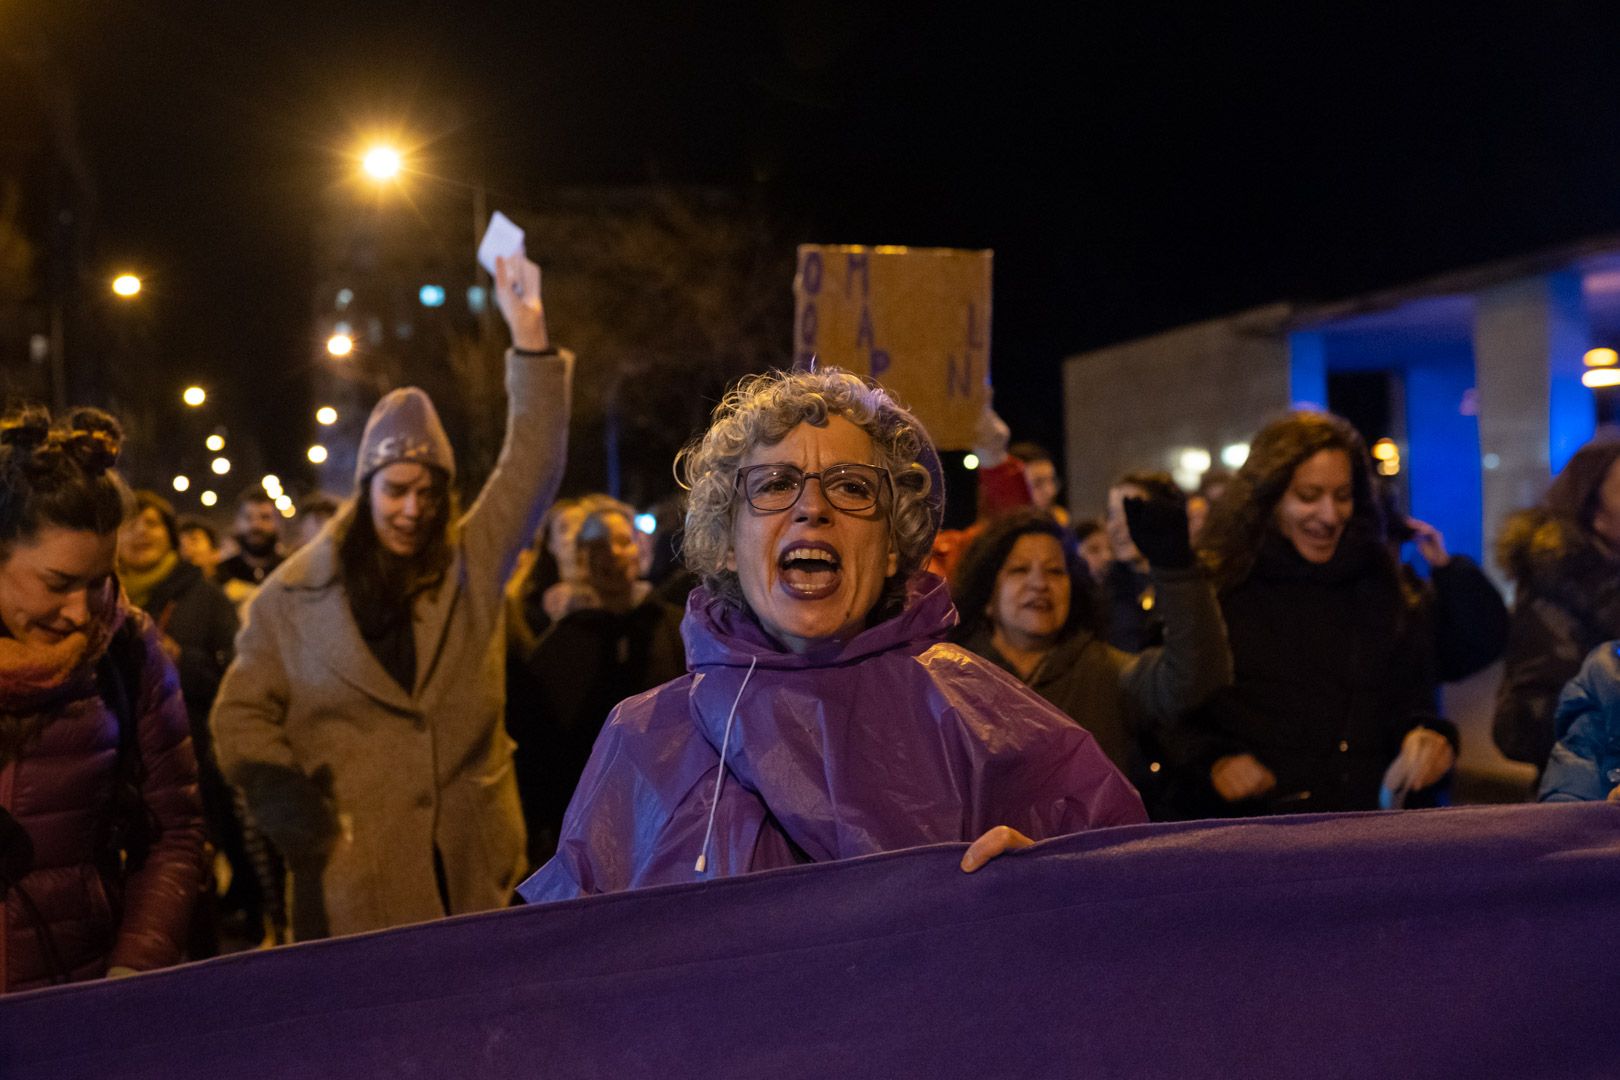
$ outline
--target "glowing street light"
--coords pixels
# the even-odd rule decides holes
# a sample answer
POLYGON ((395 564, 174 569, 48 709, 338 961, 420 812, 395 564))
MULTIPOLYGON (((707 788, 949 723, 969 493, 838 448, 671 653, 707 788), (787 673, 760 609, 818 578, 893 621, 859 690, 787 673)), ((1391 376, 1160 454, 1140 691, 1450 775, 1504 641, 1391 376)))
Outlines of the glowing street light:
POLYGON ((281 482, 275 474, 266 474, 261 481, 262 486, 267 493, 271 493, 272 497, 281 490, 282 486, 281 482))
POLYGON ((182 401, 189 407, 198 407, 204 404, 207 399, 206 391, 199 386, 188 386, 183 392, 182 401))
POLYGON ((338 419, 338 414, 335 408, 328 406, 323 406, 316 410, 315 416, 317 423, 323 426, 330 426, 335 424, 338 419))
POLYGON ((401 153, 395 148, 385 145, 376 145, 367 150, 362 157, 362 168, 372 178, 379 181, 385 181, 395 179, 401 171, 403 162, 401 153))
POLYGON ((111 284, 112 291, 118 296, 125 299, 133 298, 141 291, 142 283, 139 277, 130 273, 124 273, 115 277, 111 284))
POLYGON ((211 434, 205 441, 206 448, 211 452, 217 453, 223 450, 225 446, 225 439, 220 434, 211 434))
POLYGON ((188 490, 190 486, 190 481, 188 477, 184 475, 176 475, 173 479, 172 484, 174 491, 183 493, 188 490))
POLYGON ((211 468, 214 473, 222 476, 226 474, 230 471, 231 465, 230 461, 223 457, 216 457, 211 464, 211 468))
POLYGON ((1620 364, 1620 353, 1611 348, 1601 347, 1588 350, 1583 357, 1583 362, 1585 366, 1590 368, 1613 367, 1620 364))
POLYGON ((309 447, 307 453, 307 457, 310 462, 317 465, 324 463, 328 457, 328 450, 322 445, 316 444, 309 447))
POLYGON ((967 453, 963 459, 963 467, 969 471, 974 471, 978 469, 981 463, 979 457, 973 453, 967 453))
POLYGON ((1583 386, 1594 389, 1620 385, 1620 368, 1595 368, 1585 372, 1582 377, 1583 386))
POLYGON ((212 507, 216 505, 218 501, 218 494, 211 490, 204 490, 199 497, 202 505, 206 507, 212 507))
POLYGON ((354 343, 350 335, 342 333, 336 333, 329 338, 326 344, 327 351, 331 356, 339 358, 349 356, 353 349, 354 343))

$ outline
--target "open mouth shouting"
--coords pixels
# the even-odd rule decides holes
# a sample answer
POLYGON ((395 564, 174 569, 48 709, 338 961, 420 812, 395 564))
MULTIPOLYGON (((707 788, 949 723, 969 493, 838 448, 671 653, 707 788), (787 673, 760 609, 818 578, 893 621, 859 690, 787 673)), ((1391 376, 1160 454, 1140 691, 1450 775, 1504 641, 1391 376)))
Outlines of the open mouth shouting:
POLYGON ((822 599, 835 594, 842 579, 842 560, 836 548, 823 541, 801 541, 791 542, 783 551, 778 560, 779 578, 783 590, 795 598, 809 600, 822 599))

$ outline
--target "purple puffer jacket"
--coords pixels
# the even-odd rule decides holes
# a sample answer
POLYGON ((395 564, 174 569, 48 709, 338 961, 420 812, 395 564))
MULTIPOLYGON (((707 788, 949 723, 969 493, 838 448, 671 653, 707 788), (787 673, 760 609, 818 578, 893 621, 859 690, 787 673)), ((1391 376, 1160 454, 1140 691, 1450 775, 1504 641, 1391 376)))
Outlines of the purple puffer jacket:
POLYGON ((1085 731, 995 665, 942 640, 957 618, 942 579, 923 573, 914 580, 905 612, 850 639, 801 656, 781 651, 751 616, 699 589, 692 593, 682 628, 690 673, 618 705, 605 726, 565 817, 558 853, 518 890, 529 903, 696 880, 937 843, 970 841, 996 825, 1009 825, 1037 839, 1093 828, 1146 821, 1140 797, 1085 731), (712 803, 727 719, 735 702, 736 712, 705 874, 695 871, 712 803))
MULTIPOLYGON (((48 939, 71 981, 99 977, 114 965, 141 971, 178 963, 191 913, 205 874, 204 833, 189 726, 175 668, 164 653, 154 627, 144 613, 129 612, 144 639, 144 665, 134 696, 137 745, 145 775, 142 796, 157 828, 144 864, 123 881, 123 919, 117 923, 103 879, 97 871, 98 838, 108 826, 119 729, 117 717, 99 694, 90 662, 36 711, 47 714, 43 728, 19 758, 0 767, 0 802, 28 832, 34 851, 33 866, 20 883, 50 931, 43 939, 17 888, 7 890, 0 911, 5 920, 0 940, 0 993, 49 985, 54 973, 43 947, 48 939)), ((10 701, 0 692, 0 707, 10 701)))

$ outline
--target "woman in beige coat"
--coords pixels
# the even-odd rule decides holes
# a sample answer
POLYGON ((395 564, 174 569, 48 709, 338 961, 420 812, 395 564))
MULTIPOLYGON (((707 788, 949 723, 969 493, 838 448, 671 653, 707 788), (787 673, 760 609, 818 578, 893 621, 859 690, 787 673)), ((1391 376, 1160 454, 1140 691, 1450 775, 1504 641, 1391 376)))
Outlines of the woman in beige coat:
POLYGON ((505 363, 509 406, 506 439, 496 467, 472 508, 458 520, 452 492, 454 457, 430 399, 415 387, 392 391, 379 402, 365 428, 356 470, 356 495, 326 529, 275 572, 252 602, 211 717, 221 764, 287 862, 292 877, 293 935, 299 940, 371 930, 504 906, 525 869, 523 823, 512 767, 512 745, 503 728, 504 678, 503 584, 554 495, 565 463, 571 358, 551 350, 539 296, 519 296, 516 260, 501 260, 496 295, 514 339, 505 363))

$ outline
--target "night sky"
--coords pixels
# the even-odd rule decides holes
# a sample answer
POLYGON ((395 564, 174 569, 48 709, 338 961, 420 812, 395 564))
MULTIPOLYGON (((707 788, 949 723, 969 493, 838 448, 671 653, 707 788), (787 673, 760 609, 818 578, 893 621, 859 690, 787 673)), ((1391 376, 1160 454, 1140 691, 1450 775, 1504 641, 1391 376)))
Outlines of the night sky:
MULTIPOLYGON (((759 188, 803 240, 995 248, 994 359, 998 406, 1019 435, 1059 444, 1059 361, 1075 351, 1274 299, 1328 299, 1620 228, 1620 106, 1617 5, 1522 4, 1514 17, 1411 5, 1339 15, 1346 5, 1075 4, 1067 15, 1021 15, 1010 10, 759 2, 725 10, 694 5, 553 4, 455 5, 437 2, 266 4, 101 1, 0 8, 0 30, 42 32, 78 82, 82 135, 99 183, 97 258, 147 270, 149 312, 170 379, 250 380, 266 387, 308 356, 310 213, 321 191, 345 177, 363 132, 393 127, 421 138, 446 177, 486 177, 494 207, 546 185, 663 181, 759 188)), ((259 413, 263 436, 295 459, 306 424, 272 404, 259 413)))

